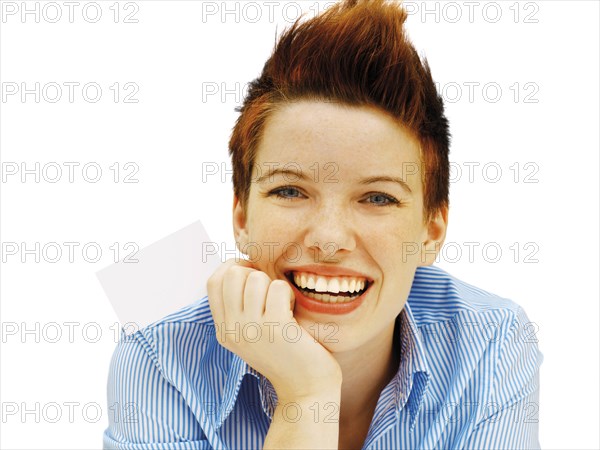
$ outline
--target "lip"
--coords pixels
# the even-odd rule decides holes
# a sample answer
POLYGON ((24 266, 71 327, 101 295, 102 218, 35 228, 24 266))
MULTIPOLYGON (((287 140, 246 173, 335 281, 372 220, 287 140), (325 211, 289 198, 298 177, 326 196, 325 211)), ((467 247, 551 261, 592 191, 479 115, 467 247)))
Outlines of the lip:
POLYGON ((361 273, 344 268, 336 267, 327 267, 314 265, 305 266, 290 268, 285 271, 286 279, 294 292, 296 301, 295 305, 312 312, 336 315, 348 314, 358 308, 363 302, 367 294, 372 286, 373 280, 361 273), (310 298, 303 294, 287 276, 292 272, 308 272, 316 275, 361 277, 367 279, 368 283, 368 287, 362 294, 351 301, 346 303, 326 303, 310 298))
POLYGON ((338 315, 350 313, 356 309, 361 305, 370 289, 371 286, 358 297, 351 301, 346 303, 325 303, 308 297, 301 292, 294 284, 287 280, 294 292, 296 301, 295 304, 295 308, 300 307, 309 311, 326 314, 338 315))

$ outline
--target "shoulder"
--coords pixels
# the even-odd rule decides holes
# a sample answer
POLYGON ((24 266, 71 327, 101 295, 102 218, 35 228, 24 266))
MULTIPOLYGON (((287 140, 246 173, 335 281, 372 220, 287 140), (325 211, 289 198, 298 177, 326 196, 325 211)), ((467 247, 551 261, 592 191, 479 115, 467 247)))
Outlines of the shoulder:
POLYGON ((425 325, 452 320, 459 316, 485 316, 499 318, 515 318, 524 314, 521 307, 513 300, 502 297, 461 280, 437 266, 418 267, 408 300, 415 322, 419 325, 425 325))
POLYGON ((472 366, 489 363, 494 367, 507 361, 526 360, 526 365, 531 375, 544 359, 537 345, 538 325, 530 319, 522 307, 514 301, 497 295, 458 279, 439 267, 429 266, 418 268, 408 300, 413 321, 421 339, 431 353, 441 353, 459 358, 464 367, 468 360, 472 366))
POLYGON ((209 388, 205 383, 206 375, 198 370, 200 360, 213 352, 219 352, 216 340, 211 339, 212 321, 206 297, 128 335, 123 331, 112 358, 108 378, 108 404, 110 408, 128 408, 109 418, 109 426, 104 435, 105 445, 111 448, 135 442, 149 443, 158 440, 166 443, 151 448, 184 448, 178 442, 182 441, 199 445, 206 442, 205 430, 210 430, 210 412, 206 411, 205 404, 216 404, 217 398, 210 389, 204 389, 199 393, 202 387, 209 388), (165 411, 172 412, 165 415, 165 411))
MULTIPOLYGON (((423 350, 435 388, 430 392, 440 404, 449 399, 459 405, 470 400, 481 406, 493 402, 501 405, 509 405, 535 393, 538 387, 539 368, 543 360, 543 354, 539 351, 537 335, 538 325, 530 320, 521 306, 514 301, 497 295, 458 279, 439 267, 431 266, 417 269, 408 302, 419 342, 423 345, 423 350)), ((487 416, 488 411, 484 409, 477 413, 481 417, 487 416)))
POLYGON ((155 357, 159 358, 167 352, 172 359, 172 352, 184 347, 188 352, 199 346, 204 346, 213 343, 210 336, 214 336, 214 323, 208 301, 208 297, 206 296, 138 330, 133 334, 126 336, 124 331, 121 336, 124 342, 137 342, 155 357))
POLYGON ((146 327, 148 329, 155 328, 167 324, 192 324, 213 325, 213 320, 208 301, 208 296, 204 296, 204 297, 168 315, 146 327))
POLYGON ((145 364, 152 364, 154 370, 158 372, 164 379, 177 388, 181 388, 181 380, 197 366, 199 360, 223 351, 217 342, 214 331, 214 324, 208 302, 207 296, 170 314, 159 320, 128 335, 122 330, 121 338, 113 355, 111 366, 111 373, 130 374, 139 371, 139 366, 145 364))
POLYGON ((506 382, 507 373, 502 369, 518 367, 519 375, 531 380, 543 360, 543 356, 537 347, 538 340, 536 334, 539 328, 536 323, 530 320, 522 307, 514 301, 497 295, 458 279, 439 267, 429 266, 417 270, 408 302, 415 325, 419 331, 419 336, 429 352, 429 362, 431 366, 452 366, 461 371, 470 371, 478 367, 487 381, 493 378, 498 386, 506 382))

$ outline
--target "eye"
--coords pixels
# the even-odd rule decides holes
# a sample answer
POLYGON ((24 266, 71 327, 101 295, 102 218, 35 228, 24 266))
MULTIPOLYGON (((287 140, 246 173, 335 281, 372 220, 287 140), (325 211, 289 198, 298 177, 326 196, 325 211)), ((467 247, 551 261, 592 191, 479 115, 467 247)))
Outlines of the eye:
POLYGON ((292 200, 296 198, 300 198, 304 196, 298 189, 292 186, 284 186, 271 190, 268 194, 268 196, 275 196, 282 199, 288 200, 292 200))
POLYGON ((370 193, 367 198, 366 201, 376 206, 385 206, 398 205, 401 203, 396 198, 387 194, 381 193, 370 193))

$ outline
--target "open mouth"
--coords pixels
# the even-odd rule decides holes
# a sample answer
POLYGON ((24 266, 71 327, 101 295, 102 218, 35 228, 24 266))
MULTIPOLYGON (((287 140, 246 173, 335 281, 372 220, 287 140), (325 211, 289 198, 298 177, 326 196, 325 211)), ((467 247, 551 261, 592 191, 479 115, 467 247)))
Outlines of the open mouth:
POLYGON ((312 273, 290 271, 285 274, 286 278, 300 291, 307 297, 325 303, 347 303, 351 302, 366 292, 372 284, 372 282, 363 277, 334 277, 317 275, 312 273))

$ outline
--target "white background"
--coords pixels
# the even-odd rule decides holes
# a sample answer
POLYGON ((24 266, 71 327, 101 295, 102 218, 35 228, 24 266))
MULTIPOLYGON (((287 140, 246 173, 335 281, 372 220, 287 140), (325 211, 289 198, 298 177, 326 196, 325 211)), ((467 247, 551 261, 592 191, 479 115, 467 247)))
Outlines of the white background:
MULTIPOLYGON (((257 77, 279 32, 297 18, 299 5, 311 16, 324 6, 312 0, 303 2, 227 2, 228 15, 222 16, 223 2, 176 1, 99 2, 97 7, 81 1, 75 6, 71 23, 67 4, 4 2, 1 29, 1 157, 3 165, 0 201, 2 254, 1 448, 101 448, 101 434, 107 424, 106 383, 109 361, 115 345, 116 317, 94 274, 114 261, 114 243, 125 256, 127 241, 143 247, 200 219, 213 240, 232 251, 230 173, 202 177, 205 163, 228 164, 227 145, 245 83, 257 77), (23 242, 28 250, 51 243, 78 242, 71 263, 66 245, 57 263, 51 245, 37 263, 34 254, 23 255, 23 242), (24 162, 30 170, 40 163, 40 181, 7 173, 24 162), (103 174, 96 184, 85 180, 81 169, 86 162, 100 165, 103 174), (97 82, 103 91, 95 104, 83 98, 82 85, 97 82), (40 82, 40 96, 7 95, 16 86, 31 89, 40 82), (93 246, 86 261, 80 249, 89 242, 103 250, 101 259, 93 263, 93 246), (52 161, 63 167, 62 179, 52 184, 55 173, 52 161), (38 24, 34 13, 21 17, 22 7, 33 9, 41 10, 38 24), (65 162, 78 162, 71 184, 65 162), (53 83, 62 86, 62 99, 51 103, 56 94, 53 83), (136 183, 122 182, 137 166, 136 183), (66 82, 76 82, 71 103, 66 82), (117 184, 111 166, 120 168, 117 184), (98 8, 103 16, 92 24, 98 8), (52 24, 59 10, 63 16, 52 24)), ((538 326, 539 346, 545 358, 541 370, 540 440, 543 448, 599 448, 598 221, 598 106, 599 4, 595 1, 507 2, 462 3, 411 2, 407 28, 419 52, 427 57, 445 98, 453 136, 451 158, 454 164, 447 252, 438 265, 468 282, 518 302, 538 326), (468 242, 478 243, 470 256, 468 242), (435 12, 422 16, 424 7, 435 12), (493 263, 499 247, 503 254, 493 263)))

